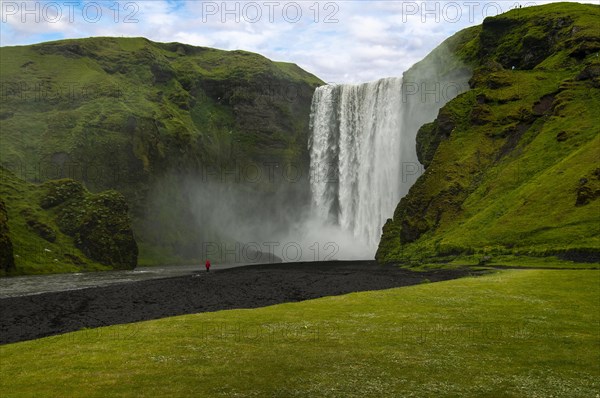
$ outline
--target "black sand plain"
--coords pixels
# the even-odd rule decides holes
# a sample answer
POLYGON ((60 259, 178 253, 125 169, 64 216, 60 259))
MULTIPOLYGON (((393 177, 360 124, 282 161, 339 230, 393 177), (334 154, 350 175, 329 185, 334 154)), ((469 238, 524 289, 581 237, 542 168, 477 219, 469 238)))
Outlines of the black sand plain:
POLYGON ((362 291, 385 289, 418 284, 427 281, 433 282, 458 278, 479 273, 469 269, 439 270, 416 272, 389 265, 380 265, 373 261, 331 261, 323 262, 287 263, 255 265, 206 272, 200 271, 184 276, 148 280, 74 290, 0 299, 0 344, 19 342, 89 328, 135 322, 179 315, 239 308, 253 308, 362 291))

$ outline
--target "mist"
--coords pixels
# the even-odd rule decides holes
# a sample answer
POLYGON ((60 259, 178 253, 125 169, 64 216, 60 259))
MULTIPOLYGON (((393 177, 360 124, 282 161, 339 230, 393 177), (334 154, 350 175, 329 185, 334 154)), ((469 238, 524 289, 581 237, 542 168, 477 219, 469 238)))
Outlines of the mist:
POLYGON ((145 218, 150 221, 145 225, 144 232, 146 239, 153 246, 176 252, 184 259, 189 260, 208 258, 215 262, 240 264, 300 261, 314 261, 370 258, 368 248, 349 233, 318 218, 312 208, 308 180, 308 166, 291 178, 280 175, 272 178, 244 180, 192 174, 181 175, 168 173, 154 183, 154 187, 149 195, 148 211, 145 218))

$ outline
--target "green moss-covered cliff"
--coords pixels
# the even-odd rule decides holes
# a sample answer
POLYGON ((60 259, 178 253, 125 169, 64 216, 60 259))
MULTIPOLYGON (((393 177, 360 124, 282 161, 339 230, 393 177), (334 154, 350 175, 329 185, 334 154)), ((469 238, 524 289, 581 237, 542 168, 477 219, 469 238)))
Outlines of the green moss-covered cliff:
MULTIPOLYGON (((307 149, 310 104, 314 89, 323 82, 293 64, 272 61, 260 55, 243 51, 225 51, 174 43, 155 43, 143 38, 97 37, 0 48, 0 75, 3 99, 0 103, 0 127, 2 131, 0 163, 19 177, 32 182, 69 178, 82 182, 92 193, 112 188, 122 193, 129 204, 143 259, 147 263, 167 263, 198 258, 199 242, 218 237, 206 233, 216 228, 193 215, 190 210, 198 200, 189 192, 190 182, 201 185, 212 179, 232 178, 230 170, 245 171, 249 176, 258 167, 283 167, 291 163, 308 176, 309 159, 307 149)), ((282 190, 279 182, 264 179, 244 188, 250 197, 282 190)), ((300 202, 308 202, 309 192, 305 178, 288 187, 285 195, 300 202)))
POLYGON ((451 48, 454 59, 471 67, 470 89, 445 105, 434 122, 422 126, 417 137, 418 155, 426 170, 396 208, 393 218, 386 223, 376 257, 379 262, 416 262, 474 254, 506 254, 555 255, 583 261, 598 261, 600 249, 600 166, 598 162, 600 151, 600 25, 600 6, 569 3, 555 4, 517 9, 495 17, 486 18, 482 25, 461 31, 440 48, 451 48))
POLYGON ((166 168, 191 169, 205 163, 227 160, 233 149, 241 160, 261 158, 298 160, 305 145, 311 96, 319 80, 295 65, 273 62, 259 55, 243 51, 224 51, 172 43, 155 43, 143 38, 89 38, 1 48, 1 74, 4 98, 1 108, 3 135, 2 162, 13 167, 20 166, 29 178, 43 178, 57 174, 81 173, 86 184, 100 188, 125 186, 166 168), (38 176, 37 164, 43 168, 38 176))
POLYGON ((51 180, 39 185, 25 182, 6 169, 0 167, 0 257, 2 266, 0 272, 11 275, 20 274, 118 269, 133 269, 137 265, 138 249, 130 224, 127 203, 122 195, 115 191, 106 191, 94 194, 87 191, 79 182, 69 179, 51 180))

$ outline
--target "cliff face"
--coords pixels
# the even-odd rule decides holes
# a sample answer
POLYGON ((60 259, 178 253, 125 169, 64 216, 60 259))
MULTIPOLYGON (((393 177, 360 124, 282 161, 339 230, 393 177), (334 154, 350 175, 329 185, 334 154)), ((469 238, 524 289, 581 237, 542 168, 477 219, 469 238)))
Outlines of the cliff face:
MULTIPOLYGON (((292 64, 271 61, 259 55, 243 51, 224 51, 173 43, 155 43, 143 38, 91 38, 78 40, 68 40, 0 49, 0 64, 3 100, 0 104, 0 122, 3 136, 0 157, 2 165, 23 179, 34 182, 65 178, 77 179, 93 192, 114 188, 123 194, 130 206, 136 233, 143 249, 161 247, 161 261, 168 261, 171 255, 191 247, 190 256, 196 256, 195 248, 208 226, 191 225, 189 211, 195 199, 181 194, 189 185, 189 181, 219 180, 223 174, 256 169, 294 164, 305 178, 308 174, 308 155, 306 147, 311 97, 321 80, 292 64), (158 201, 168 202, 171 206, 157 206, 157 192, 165 195, 158 201)), ((246 189, 257 196, 280 189, 280 181, 263 181, 246 189)), ((285 193, 299 201, 308 201, 308 187, 303 179, 285 193)))
POLYGON ((558 3, 545 6, 519 9, 485 20, 481 26, 461 31, 441 47, 452 48, 454 57, 471 66, 473 73, 469 83, 470 89, 445 105, 434 122, 422 126, 417 137, 418 156, 426 170, 396 208, 393 218, 386 223, 376 258, 381 262, 407 262, 480 253, 545 255, 556 254, 564 257, 585 260, 597 260, 599 251, 600 179, 597 156, 600 151, 600 120, 596 111, 600 106, 600 6, 558 3))

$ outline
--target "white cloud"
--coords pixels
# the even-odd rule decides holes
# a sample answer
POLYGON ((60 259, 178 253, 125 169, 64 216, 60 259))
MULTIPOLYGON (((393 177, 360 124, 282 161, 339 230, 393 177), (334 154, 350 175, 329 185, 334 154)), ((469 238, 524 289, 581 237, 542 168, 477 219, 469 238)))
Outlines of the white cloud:
POLYGON ((205 47, 209 47, 214 45, 213 41, 207 36, 195 33, 179 32, 174 35, 174 40, 172 41, 186 43, 191 45, 205 47))
MULTIPOLYGON (((481 23, 485 15, 492 15, 499 11, 507 11, 515 6, 518 0, 469 2, 377 1, 322 1, 294 2, 285 0, 272 2, 254 1, 227 2, 225 10, 222 1, 172 1, 160 0, 100 2, 81 1, 74 9, 62 8, 62 20, 52 23, 57 15, 50 3, 62 5, 61 1, 48 1, 30 2, 29 10, 39 7, 38 22, 35 14, 27 14, 23 22, 22 1, 6 1, 2 2, 2 20, 0 24, 0 45, 28 44, 54 39, 96 36, 144 36, 152 40, 166 42, 178 41, 194 45, 215 47, 229 50, 240 49, 257 52, 275 60, 294 62, 326 81, 335 82, 360 82, 388 76, 398 76, 452 34, 465 27, 481 23), (94 4, 102 4, 101 18, 93 23, 96 9, 94 4), (461 4, 460 9, 452 5, 461 4)), ((534 3, 543 4, 551 2, 543 0, 534 3)), ((599 0, 590 0, 586 2, 598 4, 599 0)))

